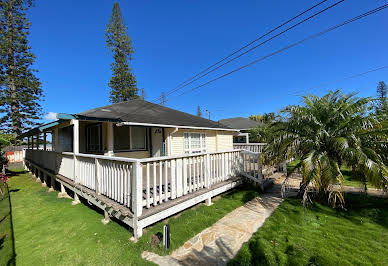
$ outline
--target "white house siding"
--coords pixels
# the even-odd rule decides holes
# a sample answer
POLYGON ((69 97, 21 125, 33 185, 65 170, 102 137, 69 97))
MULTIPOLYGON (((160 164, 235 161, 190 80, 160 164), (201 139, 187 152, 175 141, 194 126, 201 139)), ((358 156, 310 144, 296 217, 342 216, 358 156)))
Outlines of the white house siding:
POLYGON ((224 131, 218 131, 217 134, 217 151, 233 150, 233 134, 232 132, 224 131))
MULTIPOLYGON (((171 135, 170 142, 171 147, 169 148, 167 143, 167 151, 172 153, 169 155, 179 155, 184 154, 184 132, 200 132, 206 134, 206 140, 207 152, 213 152, 233 149, 233 132, 224 131, 208 130, 183 129, 182 129, 180 129, 171 135)), ((166 136, 169 136, 175 129, 166 128, 166 136)), ((166 142, 169 143, 169 141, 166 142)))

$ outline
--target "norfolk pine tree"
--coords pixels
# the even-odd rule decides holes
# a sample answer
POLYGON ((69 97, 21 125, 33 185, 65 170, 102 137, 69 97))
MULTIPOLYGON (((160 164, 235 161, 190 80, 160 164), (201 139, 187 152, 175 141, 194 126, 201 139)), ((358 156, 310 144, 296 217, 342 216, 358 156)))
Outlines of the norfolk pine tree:
POLYGON ((0 110, 2 117, 0 118, 1 128, 4 132, 11 133, 15 137, 23 132, 22 131, 38 124, 36 120, 41 118, 42 110, 39 102, 43 96, 40 81, 35 75, 36 70, 32 68, 35 58, 28 43, 28 39, 29 29, 31 25, 26 16, 26 12, 33 4, 33 0, 0 0, 0 106, 0 110))
POLYGON ((134 52, 131 39, 127 33, 127 29, 119 5, 116 1, 113 6, 111 17, 107 26, 105 35, 107 47, 113 52, 114 61, 111 65, 111 69, 113 74, 108 85, 111 88, 110 93, 110 102, 116 103, 138 98, 137 85, 136 79, 132 72, 129 64, 132 59, 132 55, 134 52))
POLYGON ((386 85, 384 81, 381 81, 378 83, 377 90, 378 103, 376 113, 384 113, 388 112, 388 101, 387 96, 388 90, 386 85))
POLYGON ((197 116, 202 117, 202 112, 200 108, 200 106, 198 106, 197 109, 197 116))

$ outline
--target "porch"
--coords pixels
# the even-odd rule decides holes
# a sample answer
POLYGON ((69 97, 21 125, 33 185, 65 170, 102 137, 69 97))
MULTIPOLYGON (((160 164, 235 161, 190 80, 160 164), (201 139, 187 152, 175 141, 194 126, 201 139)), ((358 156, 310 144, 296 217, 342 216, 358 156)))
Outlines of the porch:
POLYGON ((257 183, 262 184, 263 179, 261 167, 258 161, 258 154, 241 150, 234 150, 149 158, 135 159, 83 153, 49 151, 34 149, 26 149, 25 164, 31 172, 53 191, 56 183, 60 185, 60 196, 64 196, 71 192, 74 196, 74 204, 78 204, 80 196, 105 212, 105 222, 109 222, 109 217, 115 217, 130 226, 134 232, 135 240, 141 236, 143 228, 203 201, 210 205, 211 198, 233 188, 242 183, 242 177, 249 179, 257 183))

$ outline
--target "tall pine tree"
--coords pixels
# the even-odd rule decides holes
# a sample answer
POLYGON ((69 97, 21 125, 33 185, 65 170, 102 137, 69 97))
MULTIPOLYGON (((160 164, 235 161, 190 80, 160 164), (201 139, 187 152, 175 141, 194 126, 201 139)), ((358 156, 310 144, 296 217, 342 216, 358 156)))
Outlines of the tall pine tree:
POLYGON ((376 113, 384 113, 388 112, 388 101, 387 96, 388 90, 386 85, 384 81, 380 81, 378 84, 377 88, 377 92, 378 102, 376 113))
POLYGON ((29 29, 31 25, 26 16, 26 12, 32 5, 33 0, 0 0, 0 111, 2 115, 0 119, 1 129, 16 136, 22 133, 22 131, 37 125, 36 120, 41 118, 42 114, 42 110, 39 102, 43 96, 40 80, 34 75, 36 71, 32 68, 35 58, 28 43, 29 29))
POLYGON ((107 46, 113 53, 114 62, 111 65, 111 69, 113 74, 108 84, 111 89, 110 94, 110 102, 116 103, 138 98, 138 94, 136 78, 131 71, 130 64, 129 64, 132 59, 132 55, 134 52, 131 39, 127 33, 127 29, 119 5, 116 1, 113 6, 111 17, 106 29, 105 37, 107 46))
POLYGON ((202 117, 202 112, 200 106, 198 106, 197 109, 197 116, 202 117))

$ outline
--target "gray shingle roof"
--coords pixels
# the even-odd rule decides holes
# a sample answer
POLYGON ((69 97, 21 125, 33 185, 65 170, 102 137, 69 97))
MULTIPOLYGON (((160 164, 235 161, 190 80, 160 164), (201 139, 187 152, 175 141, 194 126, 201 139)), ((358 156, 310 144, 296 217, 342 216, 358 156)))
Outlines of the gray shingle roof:
POLYGON ((212 128, 229 128, 217 122, 193 115, 139 99, 118 103, 93 109, 76 114, 81 119, 83 117, 89 119, 95 118, 106 119, 114 121, 154 124, 161 124, 177 126, 203 127, 212 128))
POLYGON ((219 120, 219 122, 227 127, 237 129, 248 129, 255 128, 261 125, 260 124, 260 123, 255 121, 248 118, 240 117, 234 117, 236 118, 231 118, 219 120))

